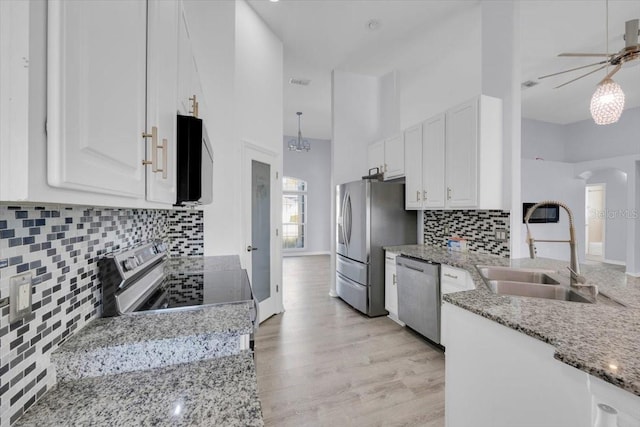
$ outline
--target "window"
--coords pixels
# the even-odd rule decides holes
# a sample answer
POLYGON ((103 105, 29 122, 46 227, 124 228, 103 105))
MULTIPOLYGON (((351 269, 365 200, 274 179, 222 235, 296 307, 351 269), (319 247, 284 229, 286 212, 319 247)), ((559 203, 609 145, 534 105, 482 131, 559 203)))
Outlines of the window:
POLYGON ((283 183, 283 205, 282 214, 283 230, 282 234, 283 242, 283 249, 303 249, 305 246, 305 230, 306 216, 307 194, 307 182, 293 177, 288 177, 284 176, 282 181, 283 183))

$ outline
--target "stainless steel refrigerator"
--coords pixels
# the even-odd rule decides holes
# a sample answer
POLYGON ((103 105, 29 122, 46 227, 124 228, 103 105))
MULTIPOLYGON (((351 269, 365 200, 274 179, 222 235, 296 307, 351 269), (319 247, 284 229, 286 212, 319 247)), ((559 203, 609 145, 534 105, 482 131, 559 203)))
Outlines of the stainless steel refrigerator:
POLYGON ((337 185, 336 292, 343 300, 361 312, 371 317, 389 314, 385 309, 384 263, 384 253, 383 246, 406 244, 415 244, 417 240, 417 219, 415 211, 404 211, 404 184, 363 180, 337 185))

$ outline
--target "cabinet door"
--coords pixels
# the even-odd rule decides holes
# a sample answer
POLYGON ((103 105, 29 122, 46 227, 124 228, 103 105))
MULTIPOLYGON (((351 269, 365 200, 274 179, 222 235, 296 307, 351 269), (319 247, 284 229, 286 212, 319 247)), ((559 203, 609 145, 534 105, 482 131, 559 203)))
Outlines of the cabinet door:
POLYGON ((475 207, 477 203, 478 175, 477 159, 478 149, 478 101, 475 99, 450 110, 446 114, 446 164, 447 202, 449 207, 475 207))
POLYGON ((368 147, 368 169, 379 168, 379 172, 384 172, 384 141, 380 141, 372 144, 368 147))
POLYGON ((422 123, 408 129, 404 132, 405 164, 405 209, 410 210, 422 209, 422 177, 423 173, 422 156, 422 123))
POLYGON ((405 172, 405 161, 404 152, 405 148, 403 135, 401 134, 385 140, 384 146, 384 180, 388 179, 397 178, 403 176, 405 172))
POLYGON ((396 253, 385 252, 385 309, 390 312, 390 316, 397 318, 398 309, 397 292, 396 265, 395 263, 396 257, 396 253))
POLYGON ((48 4, 47 139, 48 181, 51 186, 143 199, 145 188, 142 161, 144 157, 144 140, 140 137, 145 128, 146 52, 146 28, 147 4, 141 1, 70 1, 50 0, 48 4))
POLYGON ((178 58, 178 3, 159 0, 149 0, 148 5, 148 40, 147 115, 147 133, 152 135, 154 126, 157 130, 156 137, 146 138, 146 159, 154 163, 146 165, 147 200, 156 202, 175 203, 177 179, 176 170, 176 107, 178 76, 177 68, 178 58))
POLYGON ((422 186, 424 191, 423 195, 423 208, 444 208, 445 202, 445 115, 441 114, 424 122, 423 139, 423 150, 422 157, 423 169, 422 186))

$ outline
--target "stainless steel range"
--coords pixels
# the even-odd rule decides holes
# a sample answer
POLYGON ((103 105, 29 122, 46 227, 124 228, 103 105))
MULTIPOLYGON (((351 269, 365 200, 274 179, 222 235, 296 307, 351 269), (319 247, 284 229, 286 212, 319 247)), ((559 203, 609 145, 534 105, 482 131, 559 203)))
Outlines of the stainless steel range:
MULTIPOLYGON (((106 255, 99 263, 99 267, 103 298, 103 316, 107 317, 181 310, 191 310, 213 305, 247 302, 251 304, 251 319, 256 331, 258 324, 257 302, 253 296, 246 270, 240 268, 240 264, 237 257, 168 258, 166 244, 159 240, 130 249, 106 255)), ((250 341, 253 349, 253 333, 250 341)))

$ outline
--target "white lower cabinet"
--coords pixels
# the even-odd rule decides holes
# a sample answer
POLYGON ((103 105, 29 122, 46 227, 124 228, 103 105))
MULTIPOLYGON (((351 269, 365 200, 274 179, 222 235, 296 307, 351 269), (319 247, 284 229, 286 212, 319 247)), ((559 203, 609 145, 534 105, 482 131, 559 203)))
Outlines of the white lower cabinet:
POLYGON ((389 313, 389 317, 393 320, 402 325, 404 325, 398 318, 398 300, 397 287, 396 264, 397 253, 386 251, 385 254, 385 308, 389 313))
POLYGON ((443 324, 447 335, 445 374, 445 421, 447 427, 487 426, 496 427, 582 427, 589 426, 596 427, 597 403, 606 403, 619 411, 617 427, 640 427, 640 397, 598 379, 584 372, 554 359, 555 347, 463 309, 445 302, 442 309, 443 324))

